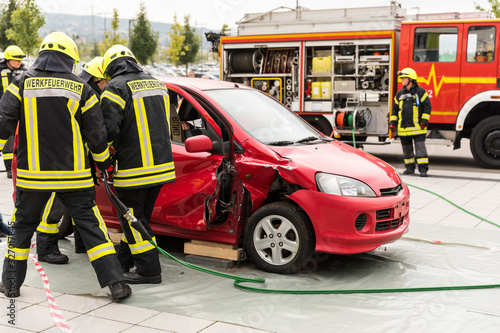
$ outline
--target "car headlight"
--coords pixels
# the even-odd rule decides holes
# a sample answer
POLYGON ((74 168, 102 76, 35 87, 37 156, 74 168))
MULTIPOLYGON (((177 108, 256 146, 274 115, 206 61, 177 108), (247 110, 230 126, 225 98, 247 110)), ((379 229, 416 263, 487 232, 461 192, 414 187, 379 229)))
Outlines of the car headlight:
POLYGON ((320 191, 326 193, 346 196, 367 197, 376 197, 376 195, 372 189, 367 185, 360 181, 355 179, 331 174, 323 173, 316 173, 316 182, 320 191))

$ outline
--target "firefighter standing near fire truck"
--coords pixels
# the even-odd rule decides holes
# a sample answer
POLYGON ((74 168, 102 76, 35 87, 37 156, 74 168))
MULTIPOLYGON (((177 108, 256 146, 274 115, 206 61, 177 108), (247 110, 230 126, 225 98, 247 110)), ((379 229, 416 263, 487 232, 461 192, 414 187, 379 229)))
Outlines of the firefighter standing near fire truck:
POLYGON ((42 41, 38 57, 30 70, 14 78, 0 102, 0 151, 19 123, 17 154, 17 173, 14 232, 9 238, 8 250, 4 261, 0 291, 9 297, 18 297, 26 275, 31 239, 39 223, 41 214, 53 191, 68 210, 79 229, 85 244, 90 261, 95 271, 101 287, 109 286, 113 301, 129 296, 132 290, 124 281, 113 245, 107 233, 106 226, 92 196, 93 182, 85 147, 88 146, 100 168, 106 168, 109 155, 104 124, 98 100, 89 85, 72 73, 73 65, 79 61, 78 49, 74 41, 62 32, 53 32, 42 41))
MULTIPOLYGON (((19 46, 11 45, 4 50, 4 59, 0 61, 0 72, 1 76, 0 89, 0 98, 2 97, 15 76, 27 70, 22 63, 22 61, 26 56, 19 46)), ((12 134, 9 138, 2 151, 4 163, 8 178, 12 178, 12 173, 11 169, 13 156, 14 134, 12 134)))
POLYGON ((412 68, 405 68, 398 72, 398 77, 402 80, 403 87, 396 95, 394 99, 394 104, 390 120, 390 128, 394 135, 396 131, 401 141, 405 166, 404 174, 413 174, 415 171, 415 162, 422 177, 427 177, 428 167, 429 162, 425 142, 428 124, 431 112, 431 104, 426 90, 418 86, 417 81, 417 74, 412 68))
MULTIPOLYGON (((41 222, 37 229, 36 244, 38 260, 42 262, 46 262, 52 264, 66 264, 69 260, 67 255, 61 253, 58 246, 59 234, 59 221, 63 218, 64 214, 68 214, 66 209, 59 199, 56 197, 54 192, 47 203, 41 217, 41 222)), ((107 81, 104 77, 102 69, 102 57, 96 57, 83 66, 82 71, 79 75, 83 80, 89 84, 98 99, 107 83, 107 81)), ((76 226, 74 226, 75 253, 86 253, 86 249, 76 226)), ((92 156, 91 154, 89 155, 91 171, 94 176, 94 183, 99 186, 92 156)))
MULTIPOLYGON (((130 209, 132 214, 141 221, 154 241, 154 235, 149 223, 155 202, 163 184, 175 181, 175 175, 169 128, 169 100, 168 91, 163 83, 144 73, 130 50, 124 46, 114 45, 104 54, 103 69, 106 76, 110 76, 110 80, 101 97, 101 106, 108 136, 108 142, 116 152, 114 156, 117 162, 117 170, 115 171, 113 184, 119 199, 130 209)), ((119 216, 124 234, 119 245, 118 257, 124 272, 125 281, 129 283, 161 283, 161 268, 157 249, 137 232, 123 217, 119 216), (136 271, 128 272, 135 265, 136 271)))

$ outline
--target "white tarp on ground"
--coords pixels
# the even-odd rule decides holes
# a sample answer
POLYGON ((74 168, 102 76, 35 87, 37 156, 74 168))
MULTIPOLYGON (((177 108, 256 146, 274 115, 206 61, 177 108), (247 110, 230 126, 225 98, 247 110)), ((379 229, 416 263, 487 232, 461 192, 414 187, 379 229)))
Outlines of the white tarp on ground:
MULTIPOLYGON (((133 285, 133 295, 122 303, 130 305, 200 318, 229 322, 279 332, 478 332, 497 332, 500 325, 500 289, 368 294, 327 294, 317 295, 269 294, 241 291, 234 288, 232 280, 206 274, 184 267, 162 256, 163 282, 159 285, 133 285)), ((478 230, 413 223, 405 239, 389 244, 369 253, 349 256, 318 255, 316 263, 311 266, 311 270, 292 275, 277 275, 262 272, 256 269, 251 262, 245 261, 240 267, 220 271, 247 277, 261 277, 266 279, 265 287, 272 289, 368 289, 500 284, 500 230, 478 230), (437 245, 424 240, 439 240, 447 244, 437 245)), ((102 297, 108 289, 100 289, 93 270, 86 255, 74 254, 71 241, 63 240, 60 244, 62 252, 69 255, 70 263, 66 265, 43 264, 53 291, 72 294, 90 293, 102 297)), ((40 278, 30 260, 25 285, 42 288, 40 278)), ((159 243, 163 248, 182 259, 182 242, 166 238, 171 245, 159 243)), ((6 241, 0 243, 0 253, 5 253, 6 241)))

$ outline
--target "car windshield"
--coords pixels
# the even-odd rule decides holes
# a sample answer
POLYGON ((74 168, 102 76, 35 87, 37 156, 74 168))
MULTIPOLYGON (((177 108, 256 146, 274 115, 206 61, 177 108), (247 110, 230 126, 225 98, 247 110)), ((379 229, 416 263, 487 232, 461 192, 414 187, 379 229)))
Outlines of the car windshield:
POLYGON ((212 90, 204 91, 217 103, 247 132, 261 142, 270 145, 284 146, 285 145, 300 144, 328 139, 320 135, 307 123, 274 99, 258 91, 251 89, 236 89, 232 89, 212 90))

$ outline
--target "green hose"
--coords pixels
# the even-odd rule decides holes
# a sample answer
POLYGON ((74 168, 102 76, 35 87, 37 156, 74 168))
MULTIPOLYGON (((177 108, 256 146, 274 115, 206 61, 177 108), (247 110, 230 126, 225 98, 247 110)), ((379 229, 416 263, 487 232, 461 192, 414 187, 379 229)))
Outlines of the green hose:
MULTIPOLYGON (((337 289, 315 290, 302 290, 270 289, 241 285, 246 282, 265 284, 265 279, 261 278, 247 278, 220 272, 201 267, 181 260, 176 258, 169 253, 162 249, 153 241, 149 240, 151 244, 157 248, 160 253, 186 267, 210 274, 225 278, 234 280, 234 287, 241 290, 265 293, 288 294, 352 294, 375 293, 415 292, 436 291, 465 290, 500 288, 500 284, 475 285, 455 286, 431 287, 399 288, 363 289, 337 289)), ((468 211, 457 205, 437 193, 412 185, 408 184, 407 185, 427 192, 439 197, 449 203, 467 213, 479 219, 487 222, 495 226, 500 228, 500 225, 494 223, 478 216, 468 211)), ((353 142, 354 140, 354 130, 353 132, 353 142)))
POLYGON ((451 204, 452 205, 468 214, 488 223, 499 228, 500 228, 500 225, 481 217, 463 208, 438 194, 429 190, 413 185, 409 184, 407 184, 408 186, 427 192, 434 195, 451 204))

